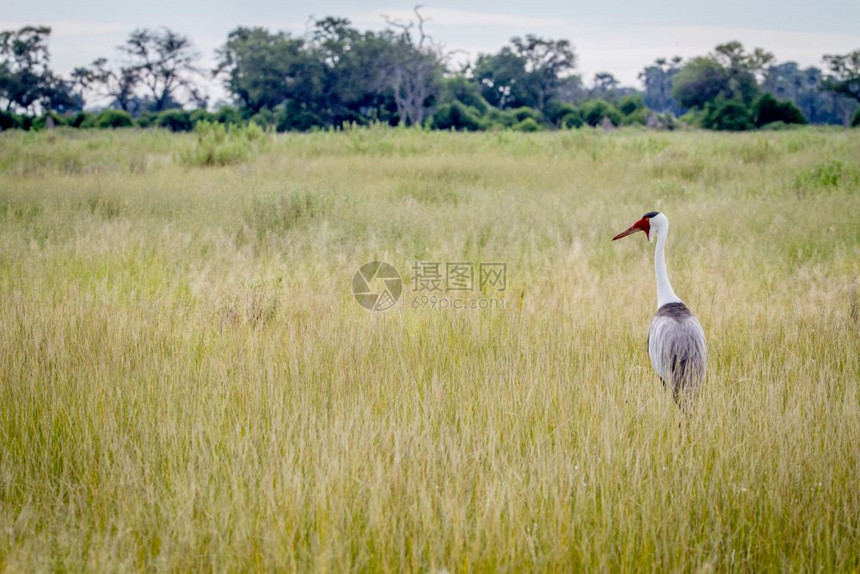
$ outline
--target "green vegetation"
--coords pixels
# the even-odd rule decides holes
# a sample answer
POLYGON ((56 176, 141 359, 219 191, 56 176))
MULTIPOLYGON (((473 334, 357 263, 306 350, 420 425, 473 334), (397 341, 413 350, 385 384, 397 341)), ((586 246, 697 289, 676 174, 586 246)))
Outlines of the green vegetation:
POLYGON ((7 132, 0 135, 0 565, 8 571, 445 571, 853 571, 860 562, 860 327, 856 284, 860 275, 860 131, 819 128, 737 133, 575 130, 465 133, 375 127, 283 135, 200 122, 193 133, 122 129, 7 132), (652 243, 612 243, 609 238, 650 209, 665 211, 672 223, 667 259, 674 287, 697 314, 708 336, 711 365, 696 411, 687 421, 651 370, 644 341, 655 307, 652 243), (506 262, 507 290, 482 294, 504 300, 504 310, 415 309, 411 278, 415 262, 506 262), (353 274, 365 262, 380 259, 396 265, 405 280, 402 301, 384 313, 365 312, 350 294, 353 274))
POLYGON ((216 51, 217 67, 210 71, 229 93, 230 104, 208 112, 208 97, 202 90, 203 71, 196 64, 199 56, 189 38, 169 29, 135 29, 118 49, 116 59, 100 58, 62 78, 50 71, 49 27, 27 26, 0 34, 0 129, 38 130, 57 126, 114 128, 132 125, 190 132, 201 121, 235 125, 252 123, 271 131, 310 131, 382 124, 459 131, 537 131, 597 126, 643 125, 659 129, 673 129, 679 116, 691 127, 739 131, 807 123, 849 125, 860 101, 860 50, 844 55, 824 55, 829 72, 812 67, 801 69, 793 62, 776 63, 774 55, 758 47, 749 52, 737 40, 717 45, 711 53, 688 60, 659 58, 640 73, 644 91, 622 85, 609 71, 596 73, 589 87, 576 71, 577 55, 570 41, 544 38, 533 35, 515 36, 495 54, 480 54, 475 61, 455 72, 450 66, 452 52, 433 42, 424 29, 428 21, 417 6, 414 21, 389 20, 383 31, 360 31, 347 19, 329 16, 312 22, 303 37, 259 27, 236 27, 216 51), (96 99, 111 114, 99 121, 82 115, 84 104, 96 99))

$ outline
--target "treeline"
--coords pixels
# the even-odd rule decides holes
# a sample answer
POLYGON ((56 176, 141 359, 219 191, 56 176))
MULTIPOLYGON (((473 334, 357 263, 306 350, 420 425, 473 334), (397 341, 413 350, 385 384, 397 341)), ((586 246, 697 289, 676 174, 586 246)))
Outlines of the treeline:
POLYGON ((599 73, 587 84, 576 71, 577 56, 571 42, 534 36, 516 37, 496 53, 479 55, 475 61, 454 67, 453 53, 434 43, 425 30, 426 20, 416 8, 414 20, 405 22, 386 19, 387 28, 380 32, 356 30, 347 19, 331 17, 316 21, 302 37, 258 27, 234 29, 217 52, 216 70, 199 69, 199 56, 189 38, 169 29, 133 31, 112 59, 105 57, 74 70, 67 79, 52 72, 48 47, 50 27, 30 26, 0 34, 0 128, 40 129, 57 125, 85 128, 160 127, 176 131, 190 130, 200 121, 224 124, 254 124, 279 131, 300 131, 379 123, 449 130, 511 129, 524 131, 591 126, 643 125, 672 129, 680 122, 709 129, 744 130, 808 123, 860 125, 860 49, 845 55, 824 55, 827 71, 812 67, 802 69, 794 62, 778 63, 772 54, 759 48, 748 52, 738 41, 718 45, 711 53, 685 61, 679 57, 656 60, 639 74, 643 89, 623 87, 611 73, 599 73), (231 100, 211 105, 203 87, 211 80, 221 81, 231 100), (84 111, 86 104, 101 104, 102 111, 84 111))

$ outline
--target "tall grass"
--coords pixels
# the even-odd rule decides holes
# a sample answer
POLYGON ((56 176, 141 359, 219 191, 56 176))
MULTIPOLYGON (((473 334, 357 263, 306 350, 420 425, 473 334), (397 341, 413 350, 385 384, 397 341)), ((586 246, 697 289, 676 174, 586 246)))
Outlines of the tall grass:
POLYGON ((256 152, 222 166, 182 160, 196 137, 146 133, 3 134, 0 138, 0 564, 8 571, 83 570, 553 571, 588 570, 852 571, 860 568, 860 331, 856 316, 856 282, 860 273, 860 133, 810 129, 762 134, 595 132, 450 134, 375 129, 269 138, 256 152), (613 244, 608 239, 652 208, 665 212, 673 223, 667 258, 674 287, 700 318, 709 340, 711 363, 695 414, 685 420, 650 369, 644 340, 656 303, 651 246, 640 237, 613 244), (507 262, 504 310, 413 310, 409 269, 417 261, 507 262), (350 295, 351 278, 361 264, 376 259, 392 262, 406 279, 401 304, 385 313, 367 313, 350 295))

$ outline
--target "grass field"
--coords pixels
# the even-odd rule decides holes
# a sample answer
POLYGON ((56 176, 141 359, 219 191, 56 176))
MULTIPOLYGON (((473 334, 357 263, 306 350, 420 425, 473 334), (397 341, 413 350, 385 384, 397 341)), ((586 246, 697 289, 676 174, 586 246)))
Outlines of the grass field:
POLYGON ((5 571, 508 571, 860 571, 860 329, 856 284, 860 278, 860 130, 806 130, 737 135, 632 131, 462 134, 370 129, 349 132, 257 137, 218 167, 199 167, 195 137, 136 131, 0 134, 0 563, 5 571), (708 374, 694 414, 686 420, 651 370, 644 342, 656 305, 652 247, 641 234, 613 244, 611 237, 654 208, 673 223, 666 254, 673 286, 702 322, 711 348, 708 374), (504 308, 453 310, 424 305, 411 280, 416 262, 505 262, 506 288, 477 287, 463 296, 503 300, 504 308), (363 310, 350 292, 356 269, 372 259, 390 262, 405 279, 399 305, 382 313, 363 310))

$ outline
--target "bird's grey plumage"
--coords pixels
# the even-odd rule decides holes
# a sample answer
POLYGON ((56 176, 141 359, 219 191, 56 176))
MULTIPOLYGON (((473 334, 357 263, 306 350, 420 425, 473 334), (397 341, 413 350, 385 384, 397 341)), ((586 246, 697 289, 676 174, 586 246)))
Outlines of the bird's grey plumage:
POLYGON ((652 364, 664 383, 671 388, 676 402, 683 407, 696 394, 702 383, 705 374, 707 358, 707 351, 703 329, 698 321, 682 302, 672 302, 660 307, 651 325, 648 338, 648 350, 652 364))

